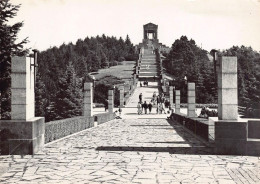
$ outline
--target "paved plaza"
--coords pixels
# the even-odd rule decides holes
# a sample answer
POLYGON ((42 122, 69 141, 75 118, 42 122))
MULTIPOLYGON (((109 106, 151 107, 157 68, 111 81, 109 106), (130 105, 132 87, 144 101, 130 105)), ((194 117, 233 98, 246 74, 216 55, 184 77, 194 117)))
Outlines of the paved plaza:
POLYGON ((202 142, 177 123, 166 119, 169 114, 163 114, 157 115, 154 107, 152 114, 144 115, 137 115, 136 105, 138 101, 138 95, 143 92, 144 100, 149 100, 155 90, 158 94, 157 83, 151 83, 151 86, 136 89, 129 102, 123 110, 122 119, 116 119, 111 121, 64 138, 50 143, 45 146, 43 150, 35 155, 17 156, 0 156, 0 183, 88 183, 92 184, 99 183, 144 183, 148 184, 159 183, 221 183, 229 184, 236 183, 240 184, 247 183, 260 183, 260 157, 242 156, 227 156, 215 155, 212 146, 202 142))
POLYGON ((145 183, 149 184, 156 183, 253 183, 260 183, 260 157, 238 156, 224 156, 214 155, 212 148, 208 147, 193 136, 185 131, 181 126, 174 122, 169 122, 165 119, 117 119, 89 129, 55 142, 46 145, 44 149, 39 153, 33 156, 0 156, 0 164, 6 172, 0 176, 0 183, 110 183, 145 183))

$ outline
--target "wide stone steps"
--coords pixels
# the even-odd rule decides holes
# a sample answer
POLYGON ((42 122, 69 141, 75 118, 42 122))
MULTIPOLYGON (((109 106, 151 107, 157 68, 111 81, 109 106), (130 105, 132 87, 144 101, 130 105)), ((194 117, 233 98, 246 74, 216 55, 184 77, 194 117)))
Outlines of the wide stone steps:
MULTIPOLYGON (((157 69, 157 65, 149 65, 149 69, 157 69)), ((140 69, 146 69, 146 65, 141 65, 140 69)))
POLYGON ((156 61, 156 55, 151 52, 154 50, 150 49, 145 49, 144 52, 143 56, 141 60, 141 64, 139 74, 139 80, 144 81, 142 80, 153 81, 154 79, 154 75, 157 79, 158 75, 158 63, 156 61), (148 70, 147 67, 147 66, 149 66, 148 70))
POLYGON ((150 65, 157 66, 157 63, 147 62, 142 62, 141 65, 142 66, 150 65))
POLYGON ((141 72, 140 71, 139 76, 152 76, 157 75, 157 72, 141 72))
POLYGON ((146 68, 142 68, 141 67, 140 72, 157 72, 159 70, 156 68, 150 68, 147 70, 146 68))

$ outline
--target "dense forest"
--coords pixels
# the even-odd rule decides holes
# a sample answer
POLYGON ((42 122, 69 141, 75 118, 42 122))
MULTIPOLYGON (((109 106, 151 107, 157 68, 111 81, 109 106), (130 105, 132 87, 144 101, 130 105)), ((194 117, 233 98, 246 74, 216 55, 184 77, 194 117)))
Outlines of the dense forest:
MULTIPOLYGON (((71 43, 62 45, 58 48, 54 47, 39 53, 38 60, 37 88, 36 93, 36 115, 45 117, 47 121, 71 117, 81 115, 82 110, 82 80, 88 78, 88 73, 119 64, 124 60, 135 60, 136 56, 134 47, 127 34, 125 41, 121 38, 109 37, 102 35, 101 37, 97 36, 97 37, 86 38, 83 40, 78 40, 75 45, 71 43)), ((107 93, 103 93, 105 89, 108 90, 112 84, 105 83, 103 84, 99 81, 96 86, 95 90, 95 94, 104 94, 105 96, 101 99, 95 96, 94 101, 105 102, 105 97, 107 93), (100 86, 104 86, 101 89, 100 86)))
MULTIPOLYGON (((170 52, 166 56, 166 60, 162 63, 167 70, 167 72, 173 75, 175 79, 173 82, 177 89, 181 89, 182 102, 186 102, 187 90, 187 85, 184 79, 185 75, 187 78, 187 82, 196 82, 196 103, 217 103, 217 86, 214 74, 214 66, 213 62, 210 62, 208 56, 209 53, 196 45, 195 41, 191 39, 190 40, 185 36, 180 37, 182 38, 176 40, 172 45, 170 52)), ((239 105, 246 107, 260 108, 259 104, 260 102, 260 53, 255 51, 250 47, 241 46, 241 47, 234 46, 231 48, 223 51, 219 51, 218 54, 220 56, 237 56, 238 60, 238 89, 239 105)))

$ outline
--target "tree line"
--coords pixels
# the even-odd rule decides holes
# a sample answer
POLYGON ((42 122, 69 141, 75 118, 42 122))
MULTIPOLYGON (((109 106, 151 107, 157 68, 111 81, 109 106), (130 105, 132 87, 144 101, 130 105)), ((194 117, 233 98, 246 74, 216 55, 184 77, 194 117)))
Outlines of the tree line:
MULTIPOLYGON (((59 48, 54 47, 39 53, 38 58, 38 73, 36 93, 36 115, 45 117, 47 121, 72 117, 81 115, 82 109, 82 84, 85 79, 89 80, 88 73, 97 71, 100 69, 116 65, 123 60, 135 60, 136 58, 135 49, 128 35, 124 41, 121 37, 119 39, 103 35, 89 38, 88 37, 83 40, 79 39, 75 44, 70 43, 68 44, 62 44, 59 48)), ((105 84, 106 88, 100 90, 109 89, 109 84, 105 84)), ((98 86, 97 84, 95 92, 99 92, 98 86)), ((94 100, 99 99, 95 96, 94 100)), ((102 91, 104 94, 108 94, 106 92, 102 91)), ((102 102, 106 102, 104 98, 102 102)))
MULTIPOLYGON (((182 102, 186 102, 187 97, 187 82, 194 82, 196 83, 196 103, 217 103, 217 85, 214 73, 214 63, 209 60, 209 53, 196 45, 195 41, 191 39, 190 40, 185 36, 180 37, 182 38, 176 40, 172 45, 170 52, 166 54, 166 58, 163 63, 164 67, 166 68, 167 72, 173 75, 174 79, 172 82, 176 87, 176 88, 181 90, 182 102), (186 75, 187 81, 184 80, 186 75)), ((260 52, 254 51, 251 47, 239 46, 233 46, 232 48, 221 51, 218 51, 218 56, 237 56, 238 60, 238 104, 245 107, 260 108, 260 52)))

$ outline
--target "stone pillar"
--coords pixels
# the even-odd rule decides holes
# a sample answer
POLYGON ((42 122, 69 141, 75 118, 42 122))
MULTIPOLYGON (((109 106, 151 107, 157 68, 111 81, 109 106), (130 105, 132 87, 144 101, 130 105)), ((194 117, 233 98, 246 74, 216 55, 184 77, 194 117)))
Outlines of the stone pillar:
POLYGON ((218 71, 218 116, 219 120, 237 120, 238 118, 238 104, 237 83, 237 58, 235 57, 221 57, 219 61, 220 67, 218 71))
POLYGON ((83 116, 88 117, 94 116, 93 115, 93 92, 92 94, 93 87, 93 83, 91 82, 86 82, 85 84, 84 82, 83 101, 83 116))
POLYGON ((223 154, 242 155, 247 154, 247 120, 242 119, 238 119, 238 114, 237 103, 238 99, 237 92, 237 57, 220 57, 219 60, 220 67, 218 73, 218 120, 215 121, 215 150, 216 154, 223 154))
POLYGON ((14 56, 16 57, 12 57, 11 68, 11 120, 0 120, 0 129, 6 129, 9 133, 8 141, 4 143, 9 149, 5 150, 7 154, 12 154, 16 155, 20 154, 24 155, 29 154, 33 154, 39 151, 43 147, 44 143, 45 121, 43 117, 35 117, 35 99, 34 84, 35 80, 34 69, 35 71, 34 63, 34 59, 27 57, 18 57, 14 56))
POLYGON ((173 92, 174 87, 172 86, 170 86, 169 89, 169 99, 171 107, 173 103, 173 96, 174 90, 173 92))
POLYGON ((195 109, 196 103, 195 87, 195 83, 188 83, 188 114, 187 112, 188 117, 196 117, 195 109))
POLYGON ((175 111, 176 113, 180 113, 180 90, 176 90, 175 95, 175 111))
POLYGON ((109 113, 113 113, 114 103, 114 90, 109 90, 108 93, 108 109, 109 113))
POLYGON ((120 92, 120 107, 123 107, 124 105, 124 86, 120 86, 119 88, 120 92))
POLYGON ((136 76, 138 75, 134 74, 133 78, 134 84, 135 86, 137 82, 136 81, 136 76))
POLYGON ((35 98, 34 89, 34 68, 30 66, 32 58, 26 57, 14 57, 12 58, 12 62, 11 69, 12 67, 11 80, 11 119, 14 120, 27 120, 33 118, 35 114, 35 106, 34 102, 35 98))

